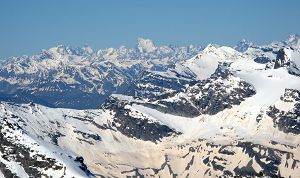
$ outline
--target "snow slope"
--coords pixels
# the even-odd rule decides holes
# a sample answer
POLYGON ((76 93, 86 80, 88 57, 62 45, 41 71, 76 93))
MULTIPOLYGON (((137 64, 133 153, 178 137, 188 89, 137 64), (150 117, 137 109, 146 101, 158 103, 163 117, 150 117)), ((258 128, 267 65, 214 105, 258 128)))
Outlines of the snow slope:
POLYGON ((212 45, 208 45, 201 53, 183 63, 183 67, 184 66, 190 69, 197 77, 197 79, 202 80, 208 78, 217 69, 219 62, 232 61, 236 59, 245 58, 242 54, 235 50, 229 47, 224 46, 220 47, 212 45))

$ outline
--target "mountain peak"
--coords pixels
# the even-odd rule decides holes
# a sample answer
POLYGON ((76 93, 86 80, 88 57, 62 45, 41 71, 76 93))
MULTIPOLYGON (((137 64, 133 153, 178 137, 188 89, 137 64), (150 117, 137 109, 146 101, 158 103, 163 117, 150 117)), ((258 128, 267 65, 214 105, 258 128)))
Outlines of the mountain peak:
POLYGON ((49 51, 50 53, 58 55, 71 55, 84 56, 92 54, 94 52, 92 48, 90 46, 86 45, 85 45, 82 47, 78 47, 74 48, 70 46, 62 45, 58 45, 58 46, 50 48, 49 51))
POLYGON ((53 47, 49 49, 49 52, 55 55, 62 55, 71 54, 72 52, 71 48, 67 46, 63 45, 58 45, 55 47, 53 47))
POLYGON ((156 47, 151 39, 138 38, 138 42, 137 47, 140 52, 145 52, 150 53, 156 50, 156 47))
POLYGON ((293 42, 295 40, 299 40, 300 39, 300 35, 296 33, 296 34, 289 35, 287 41, 289 42, 293 42))
POLYGON ((298 34, 291 34, 293 35, 289 35, 286 41, 285 40, 286 44, 288 44, 292 46, 300 47, 300 35, 298 34))
POLYGON ((215 44, 209 44, 204 48, 203 52, 205 52, 203 53, 213 51, 217 49, 219 46, 215 44))
POLYGON ((243 39, 239 42, 238 43, 234 48, 236 50, 240 52, 244 52, 250 47, 254 45, 252 42, 246 39, 243 39))

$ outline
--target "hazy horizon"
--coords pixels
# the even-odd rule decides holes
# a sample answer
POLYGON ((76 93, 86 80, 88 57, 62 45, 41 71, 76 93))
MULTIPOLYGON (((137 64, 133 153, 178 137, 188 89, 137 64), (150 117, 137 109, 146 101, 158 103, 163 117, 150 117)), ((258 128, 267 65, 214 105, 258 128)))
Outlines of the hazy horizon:
POLYGON ((88 45, 95 49, 124 46, 134 47, 139 37, 152 39, 156 45, 172 44, 181 46, 190 45, 200 45, 205 46, 210 43, 232 46, 242 39, 246 39, 257 44, 267 44, 273 41, 282 41, 292 34, 300 33, 300 23, 297 23, 300 16, 300 1, 295 0, 287 1, 239 1, 235 0, 227 1, 197 1, 193 0, 183 1, 125 1, 106 1, 102 2, 96 1, 61 1, 55 0, 46 2, 36 1, 8 1, 0 3, 0 59, 4 59, 12 56, 31 55, 35 54, 42 50, 61 44, 74 47, 88 45))

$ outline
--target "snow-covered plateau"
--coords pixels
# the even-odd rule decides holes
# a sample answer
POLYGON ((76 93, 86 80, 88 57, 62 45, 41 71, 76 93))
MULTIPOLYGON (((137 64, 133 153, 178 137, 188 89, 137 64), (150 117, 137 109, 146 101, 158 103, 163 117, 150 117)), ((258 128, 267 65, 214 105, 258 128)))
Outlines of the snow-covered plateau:
POLYGON ((262 46, 243 40, 234 47, 222 46, 211 44, 204 48, 190 46, 186 47, 166 46, 157 47, 151 40, 139 38, 135 50, 125 47, 104 49, 94 52, 90 47, 74 48, 60 46, 46 50, 37 55, 11 58, 1 62, 0 71, 0 177, 160 177, 244 177, 285 177, 300 178, 300 35, 291 35, 287 40, 262 46))

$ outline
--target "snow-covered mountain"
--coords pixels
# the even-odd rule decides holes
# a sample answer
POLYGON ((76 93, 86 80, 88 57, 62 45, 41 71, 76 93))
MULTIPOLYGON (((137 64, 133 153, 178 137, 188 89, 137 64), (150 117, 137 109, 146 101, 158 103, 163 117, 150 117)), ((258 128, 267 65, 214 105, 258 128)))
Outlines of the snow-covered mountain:
POLYGON ((144 71, 148 70, 163 71, 171 68, 178 61, 187 59, 197 54, 202 49, 199 47, 187 46, 189 47, 165 46, 156 47, 151 40, 139 38, 137 47, 133 49, 124 47, 116 48, 101 49, 95 53, 88 45, 81 48, 73 48, 61 45, 47 50, 43 50, 39 55, 30 56, 14 57, 1 62, 0 71, 0 99, 4 101, 11 101, 20 103, 33 102, 52 107, 58 107, 82 109, 86 109, 97 108, 111 93, 119 93, 123 91, 142 75, 144 71))
MULTIPOLYGON (((99 69, 113 71, 111 75, 136 76, 128 82, 124 88, 106 97, 98 109, 81 110, 62 108, 52 108, 34 103, 24 104, 2 101, 0 105, 0 141, 0 176, 37 177, 44 175, 56 177, 125 177, 246 177, 300 177, 300 50, 298 46, 299 37, 295 35, 283 42, 275 42, 269 45, 259 46, 252 43, 246 47, 234 48, 216 45, 209 45, 188 59, 180 58, 159 58, 155 64, 152 54, 158 56, 161 50, 147 39, 139 43, 137 50, 146 55, 136 60, 127 58, 99 59, 99 69), (106 68, 100 68, 105 64, 106 68)), ((87 55, 79 50, 75 53, 87 55)), ((86 60, 81 59, 77 66, 86 60)))

